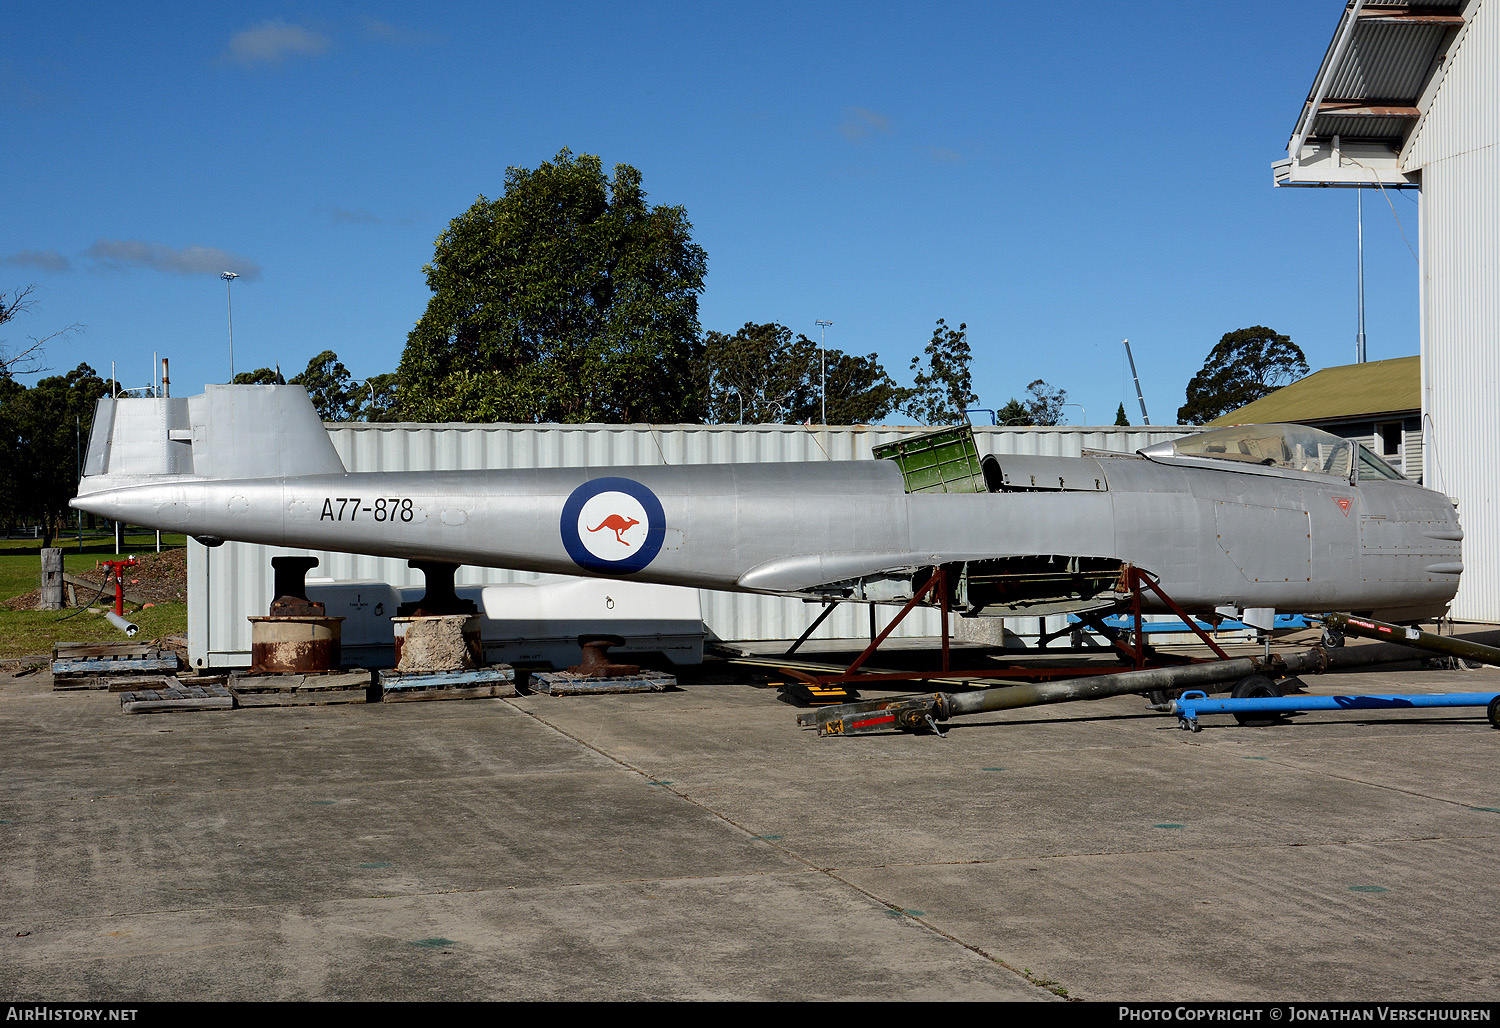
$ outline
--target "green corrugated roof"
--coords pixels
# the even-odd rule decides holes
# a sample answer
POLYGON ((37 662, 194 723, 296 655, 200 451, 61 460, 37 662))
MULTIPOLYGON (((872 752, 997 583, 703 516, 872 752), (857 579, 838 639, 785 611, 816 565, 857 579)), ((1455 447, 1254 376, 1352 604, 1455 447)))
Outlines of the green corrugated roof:
POLYGON ((1285 422, 1306 422, 1357 418, 1416 412, 1420 410, 1420 357, 1412 356, 1322 369, 1243 407, 1210 421, 1208 425, 1228 425, 1285 422))

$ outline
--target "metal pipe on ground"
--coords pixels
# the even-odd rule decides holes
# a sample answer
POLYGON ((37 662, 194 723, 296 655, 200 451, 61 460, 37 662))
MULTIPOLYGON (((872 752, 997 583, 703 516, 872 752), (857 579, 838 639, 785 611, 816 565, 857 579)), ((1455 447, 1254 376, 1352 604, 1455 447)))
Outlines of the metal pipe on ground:
POLYGON ((1200 731, 1199 718, 1205 714, 1231 714, 1243 720, 1253 714, 1275 714, 1321 710, 1335 711, 1470 707, 1486 707, 1488 719, 1493 727, 1500 728, 1500 695, 1492 691, 1463 693, 1294 696, 1218 699, 1208 697, 1199 691, 1189 691, 1170 703, 1157 708, 1179 716, 1178 727, 1195 732, 1200 731))
POLYGON ((1462 660, 1500 666, 1500 647, 1483 643, 1478 640, 1485 639, 1494 640, 1495 633, 1478 633, 1467 636, 1446 636, 1421 631, 1416 628, 1336 613, 1323 615, 1322 619, 1327 629, 1336 635, 1350 634, 1375 639, 1399 640, 1404 644, 1422 649, 1445 654, 1462 660))
POLYGON ((800 725, 816 726, 820 735, 848 735, 900 729, 910 731, 939 731, 937 723, 955 716, 1222 683, 1260 674, 1278 677, 1420 660, 1425 655, 1417 649, 1391 642, 1341 649, 1314 648, 1300 652, 1273 655, 1268 659, 1249 657, 1164 668, 1149 669, 1063 681, 1025 684, 959 694, 939 693, 837 705, 799 716, 800 725))
POLYGON ((139 632, 139 627, 113 611, 108 611, 104 614, 109 621, 129 637, 132 637, 139 632))

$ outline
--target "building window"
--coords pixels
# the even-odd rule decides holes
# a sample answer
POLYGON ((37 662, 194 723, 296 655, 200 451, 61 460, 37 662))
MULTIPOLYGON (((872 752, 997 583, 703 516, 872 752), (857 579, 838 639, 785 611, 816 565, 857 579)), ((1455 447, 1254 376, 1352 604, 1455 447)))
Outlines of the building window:
POLYGON ((1388 463, 1405 473, 1403 437, 1403 425, 1399 422, 1377 424, 1375 432, 1379 455, 1388 463))

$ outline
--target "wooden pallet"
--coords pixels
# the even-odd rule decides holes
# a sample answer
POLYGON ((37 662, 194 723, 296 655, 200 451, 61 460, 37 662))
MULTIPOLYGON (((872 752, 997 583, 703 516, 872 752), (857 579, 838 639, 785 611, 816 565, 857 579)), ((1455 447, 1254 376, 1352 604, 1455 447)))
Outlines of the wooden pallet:
POLYGON ((528 684, 532 691, 546 693, 550 695, 579 695, 665 691, 676 687, 676 676, 660 672, 644 671, 638 675, 611 677, 594 677, 575 675, 564 672, 532 672, 528 684))
POLYGON ((164 689, 150 689, 120 693, 121 712, 129 714, 200 710, 227 710, 233 708, 235 700, 224 685, 185 685, 177 684, 164 689))
POLYGON ((109 677, 83 674, 75 674, 59 675, 54 673, 52 689, 58 691, 109 690, 109 677))
POLYGON ((56 642, 51 650, 53 659, 100 657, 139 657, 156 653, 157 649, 147 642, 94 642, 88 643, 66 642, 56 642))
MULTIPOLYGON (((189 682, 175 677, 164 675, 116 675, 112 676, 100 676, 95 679, 99 684, 96 688, 102 688, 115 693, 126 692, 159 691, 188 684, 202 685, 213 683, 197 682, 189 682)), ((219 679, 217 684, 223 684, 223 680, 219 679)))
POLYGON ((238 707, 258 707, 365 703, 369 701, 371 690, 371 672, 363 670, 320 673, 255 674, 247 672, 234 672, 229 676, 228 687, 238 707))
POLYGON ((59 643, 54 646, 51 667, 55 690, 90 689, 109 689, 108 676, 123 675, 139 675, 150 672, 176 673, 180 665, 176 651, 158 649, 147 643, 59 643))
POLYGON ((382 702, 507 697, 516 695, 514 670, 508 665, 500 664, 484 668, 444 672, 401 673, 394 671, 379 671, 377 677, 382 702))

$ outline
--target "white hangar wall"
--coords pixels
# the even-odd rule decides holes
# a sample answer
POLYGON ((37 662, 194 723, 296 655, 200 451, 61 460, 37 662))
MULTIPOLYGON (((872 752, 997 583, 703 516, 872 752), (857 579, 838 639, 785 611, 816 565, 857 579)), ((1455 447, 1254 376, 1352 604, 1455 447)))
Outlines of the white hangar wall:
MULTIPOLYGON (((330 424, 326 427, 348 471, 413 471, 587 466, 591 467, 871 459, 871 446, 928 431, 919 427, 736 425, 703 426, 330 424)), ((188 541, 189 654, 194 667, 248 666, 250 643, 248 616, 266 614, 272 597, 271 556, 305 553, 320 560, 309 576, 382 580, 396 586, 421 585, 422 575, 397 559, 231 543, 210 549, 188 541)), ((1013 428, 975 426, 979 452, 1077 456, 1087 449, 1127 452, 1195 430, 1176 426, 1013 428)), ((793 599, 701 590, 704 623, 723 640, 791 639, 801 635, 822 607, 793 599)), ((860 638, 868 635, 868 611, 863 605, 847 604, 830 616, 812 638, 860 638)), ((465 565, 458 575, 459 585, 530 581, 540 576, 465 565)), ((899 636, 933 636, 941 630, 936 610, 916 610, 896 631, 899 636)), ((896 608, 881 608, 882 625, 896 608)))
POLYGON ((1400 161, 1404 171, 1420 170, 1421 353, 1425 465, 1429 484, 1457 500, 1464 533, 1464 572, 1451 614, 1459 620, 1500 622, 1500 409, 1500 4, 1483 3, 1470 6, 1467 23, 1450 50, 1425 115, 1405 145, 1400 161))

